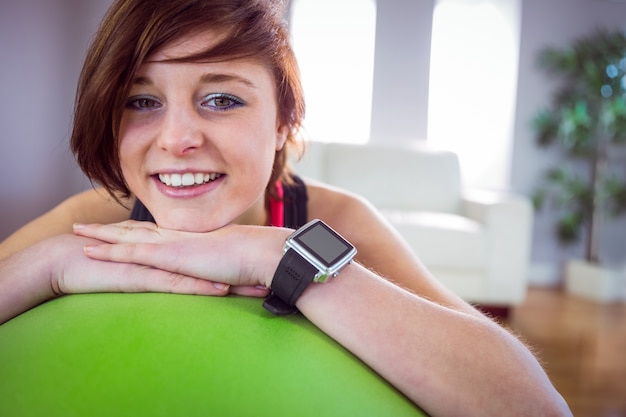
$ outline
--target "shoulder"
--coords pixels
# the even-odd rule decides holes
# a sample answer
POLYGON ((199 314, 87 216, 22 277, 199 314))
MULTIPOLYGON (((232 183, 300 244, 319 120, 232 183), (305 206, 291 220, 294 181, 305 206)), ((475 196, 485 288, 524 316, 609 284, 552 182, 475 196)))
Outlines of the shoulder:
POLYGON ((330 185, 306 179, 306 183, 309 197, 308 204, 308 214, 309 220, 318 218, 326 222, 354 244, 359 250, 361 261, 373 262, 380 255, 379 249, 383 247, 387 250, 391 248, 404 252, 407 258, 411 257, 411 253, 394 229, 374 206, 362 196, 330 185))
POLYGON ((376 209, 363 197, 343 189, 338 188, 315 180, 305 179, 308 196, 308 219, 319 218, 330 224, 334 223, 336 227, 340 228, 348 226, 352 221, 365 219, 377 216, 376 209))
POLYGON ((318 218, 326 222, 357 247, 358 252, 356 260, 364 266, 392 282, 412 292, 449 306, 455 306, 461 310, 469 311, 473 310, 438 282, 425 268, 418 256, 383 215, 371 203, 361 196, 326 184, 310 180, 305 180, 309 196, 309 219, 318 218))
POLYGON ((94 223, 112 223, 127 220, 135 200, 134 197, 128 198, 120 198, 116 201, 108 192, 101 188, 94 188, 82 192, 71 197, 64 201, 59 207, 71 212, 76 221, 94 223))

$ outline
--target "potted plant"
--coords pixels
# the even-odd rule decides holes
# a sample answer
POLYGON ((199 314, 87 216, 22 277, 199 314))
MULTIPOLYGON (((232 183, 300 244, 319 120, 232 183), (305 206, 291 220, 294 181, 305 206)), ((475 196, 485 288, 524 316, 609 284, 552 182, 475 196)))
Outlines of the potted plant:
POLYGON ((576 40, 569 46, 562 48, 546 48, 539 53, 538 66, 559 79, 559 84, 550 107, 538 112, 532 121, 538 144, 543 147, 557 147, 564 156, 558 165, 548 169, 533 195, 533 201, 537 211, 547 204, 552 206, 557 216, 555 231, 558 241, 564 245, 570 245, 583 239, 585 243, 585 259, 588 264, 601 264, 598 241, 601 221, 626 213, 626 186, 624 178, 624 152, 626 141, 626 36, 623 31, 600 29, 590 35, 576 40))

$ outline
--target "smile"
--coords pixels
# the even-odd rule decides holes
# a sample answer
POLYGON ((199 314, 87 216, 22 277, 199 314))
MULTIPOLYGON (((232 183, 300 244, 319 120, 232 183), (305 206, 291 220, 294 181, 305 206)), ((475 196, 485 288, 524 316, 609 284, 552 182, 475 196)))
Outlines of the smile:
POLYGON ((188 172, 190 173, 176 174, 178 173, 170 174, 159 174, 158 177, 160 181, 164 184, 168 186, 175 187, 185 187, 197 185, 201 185, 220 178, 223 174, 215 173, 208 174, 206 173, 194 173, 188 172))

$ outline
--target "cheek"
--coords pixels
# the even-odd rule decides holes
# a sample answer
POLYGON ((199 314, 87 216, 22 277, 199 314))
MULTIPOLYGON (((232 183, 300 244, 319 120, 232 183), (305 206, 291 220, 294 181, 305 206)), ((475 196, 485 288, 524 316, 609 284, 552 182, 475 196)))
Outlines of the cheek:
POLYGON ((128 165, 128 161, 133 153, 131 147, 132 141, 128 140, 130 134, 130 130, 127 122, 123 116, 121 123, 119 131, 119 142, 118 147, 120 163, 122 167, 123 171, 125 171, 128 165))
POLYGON ((242 136, 243 142, 233 149, 238 156, 242 165, 247 166, 250 171, 257 171, 261 170, 267 173, 268 179, 271 174, 274 162, 275 154, 282 142, 277 132, 275 118, 264 114, 253 119, 257 123, 250 123, 246 128, 247 134, 242 136))
POLYGON ((250 185, 255 184, 256 187, 265 187, 271 175, 273 167, 275 152, 273 147, 264 144, 263 146, 247 146, 245 152, 238 152, 237 155, 243 176, 242 175, 243 180, 248 182, 250 185))
POLYGON ((131 129, 126 128, 122 125, 119 138, 119 159, 122 172, 128 186, 132 192, 138 180, 138 172, 142 165, 142 156, 145 152, 144 146, 138 136, 133 133, 131 129))
POLYGON ((129 171, 133 164, 132 162, 134 158, 135 152, 129 144, 131 142, 123 139, 125 138, 121 136, 120 138, 119 151, 119 157, 120 163, 124 176, 126 176, 130 173, 129 171))

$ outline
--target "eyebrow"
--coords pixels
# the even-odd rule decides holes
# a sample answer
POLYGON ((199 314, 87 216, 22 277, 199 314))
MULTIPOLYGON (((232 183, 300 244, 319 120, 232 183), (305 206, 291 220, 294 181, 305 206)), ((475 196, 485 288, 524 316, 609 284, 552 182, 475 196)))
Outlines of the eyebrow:
POLYGON ((208 73, 203 75, 200 79, 201 82, 206 84, 213 83, 228 82, 232 81, 241 83, 253 88, 257 88, 257 86, 251 81, 246 78, 236 75, 232 74, 214 73, 208 73))
MULTIPOLYGON (((252 88, 257 88, 257 86, 251 81, 246 78, 236 75, 232 74, 214 73, 208 73, 200 76, 200 82, 204 84, 218 83, 229 82, 237 82, 243 84, 252 88)), ((144 76, 138 76, 134 79, 133 84, 138 85, 154 85, 153 81, 148 77, 144 76)))

